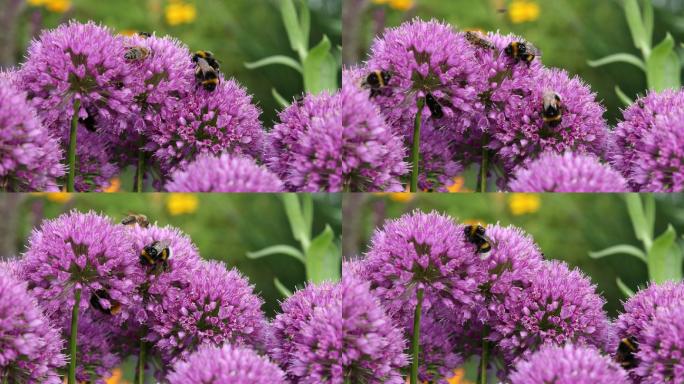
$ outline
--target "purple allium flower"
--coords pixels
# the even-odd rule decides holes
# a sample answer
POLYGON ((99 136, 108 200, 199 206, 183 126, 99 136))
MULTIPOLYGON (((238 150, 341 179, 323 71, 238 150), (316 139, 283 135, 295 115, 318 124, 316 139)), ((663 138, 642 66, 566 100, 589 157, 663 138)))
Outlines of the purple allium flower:
POLYGON ((651 323, 647 325, 642 334, 643 336, 639 343, 637 356, 640 361, 635 373, 640 377, 640 384, 684 383, 684 302, 674 306, 658 308, 651 323))
MULTIPOLYGON (((112 147, 110 142, 106 140, 105 135, 88 131, 82 124, 79 124, 77 131, 76 164, 75 190, 79 192, 96 191, 101 191, 109 186, 111 178, 118 174, 120 169, 115 163, 111 151, 112 147)), ((69 132, 62 133, 62 143, 68 143, 69 139, 69 132)))
POLYGON ((35 299, 27 291, 27 284, 21 281, 10 272, 0 267, 0 381, 14 383, 37 383, 60 384, 61 382, 57 374, 57 369, 65 365, 66 361, 61 351, 64 346, 58 332, 43 314, 35 299))
MULTIPOLYGON (((624 303, 624 313, 620 314, 616 322, 614 327, 617 334, 617 339, 629 338, 639 345, 647 339, 644 334, 645 330, 651 324, 658 309, 684 305, 684 283, 680 282, 666 282, 661 284, 652 284, 648 287, 639 291, 632 297, 624 303)), ((636 375, 636 370, 632 369, 630 373, 637 383, 639 379, 636 375)))
POLYGON ((545 152, 537 159, 532 161, 525 166, 521 166, 515 169, 512 179, 507 188, 514 192, 556 192, 563 193, 572 192, 593 193, 606 192, 604 193, 627 192, 626 182, 622 175, 607 165, 602 163, 593 155, 572 153, 558 154, 554 152, 545 152))
POLYGON ((502 83, 491 97, 492 102, 504 104, 497 110, 501 117, 496 119, 496 126, 492 128, 488 134, 490 141, 487 147, 494 152, 494 161, 500 164, 508 175, 516 167, 546 151, 561 153, 568 151, 594 154, 600 157, 604 154, 608 135, 607 125, 603 118, 604 108, 595 100, 596 96, 578 77, 571 77, 564 70, 554 69, 542 69, 533 77, 525 78, 524 82, 511 81, 502 83), (544 94, 548 92, 555 92, 561 99, 562 121, 558 126, 554 127, 544 122, 542 115, 544 94))
MULTIPOLYGON (((659 147, 653 148, 652 144, 645 143, 647 136, 651 141, 656 137, 652 133, 658 117, 680 111, 684 108, 684 90, 667 90, 659 93, 652 92, 641 98, 623 112, 623 121, 618 124, 612 135, 612 144, 609 156, 612 165, 624 175, 633 187, 647 190, 649 182, 657 182, 666 168, 660 168, 661 164, 657 161, 668 161, 669 143, 657 143, 665 146, 664 151, 659 158, 650 154, 649 150, 655 150, 654 153, 660 153, 659 147), (650 181, 646 172, 650 169, 656 173, 655 178, 650 181), (646 166, 639 163, 644 161, 648 162, 646 166)), ((677 127, 666 125, 674 122, 671 117, 662 121, 658 129, 666 129, 664 135, 676 135, 677 127)), ((666 185, 659 185, 659 192, 666 185)), ((682 120, 679 120, 679 127, 681 127, 682 120)))
POLYGON ((29 48, 27 60, 20 70, 21 82, 29 98, 50 131, 59 136, 68 131, 73 113, 74 100, 81 100, 81 105, 78 113, 80 119, 93 118, 96 122, 96 128, 118 133, 126 129, 127 116, 135 109, 131 89, 134 79, 124 58, 125 50, 122 39, 114 37, 109 29, 91 22, 84 24, 72 21, 52 30, 42 33, 38 40, 34 40, 29 48))
MULTIPOLYGON (((129 309, 140 299, 134 292, 142 277, 137 266, 138 260, 132 253, 132 245, 123 226, 112 224, 110 220, 93 212, 85 213, 72 211, 53 220, 44 221, 39 229, 33 231, 22 264, 22 276, 28 281, 30 290, 50 316, 60 324, 71 320, 71 309, 74 305, 74 291, 78 289, 82 290, 80 305, 80 313, 98 311, 90 305, 91 296, 98 290, 105 290, 112 300, 121 304, 121 313, 109 317, 112 322, 121 323, 129 317, 129 309)), ((110 300, 101 301, 101 305, 105 308, 113 304, 110 300)))
POLYGON ((211 384, 233 383, 238 384, 260 384, 264 383, 275 384, 285 384, 284 374, 277 366, 264 357, 260 356, 252 350, 244 348, 225 345, 221 347, 207 346, 201 347, 198 351, 192 354, 184 361, 177 362, 173 367, 173 372, 166 378, 170 384, 198 383, 211 384))
POLYGON ((540 269, 531 272, 527 284, 513 284, 508 294, 496 308, 496 318, 488 324, 492 331, 489 337, 495 347, 494 353, 499 354, 507 365, 526 357, 546 343, 564 344, 568 342, 591 345, 604 350, 610 342, 611 333, 609 320, 602 308, 605 302, 603 298, 595 292, 595 287, 588 278, 576 269, 570 270, 566 264, 556 261, 545 261, 540 269))
POLYGON ((276 124, 269 134, 266 152, 266 158, 269 168, 283 180, 288 190, 302 192, 340 192, 343 186, 342 164, 343 132, 341 113, 341 96, 322 93, 318 95, 308 94, 300 101, 294 103, 279 114, 280 123, 276 124))
MULTIPOLYGON (((97 321, 91 317, 89 313, 79 316, 77 336, 78 356, 76 375, 78 382, 85 382, 99 384, 106 384, 106 378, 110 376, 112 371, 115 367, 119 366, 122 360, 120 356, 113 352, 113 339, 118 329, 111 324, 105 321, 97 321)), ((71 333, 70 325, 71 319, 64 319, 62 329, 65 339, 69 340, 71 333)), ((131 343, 131 339, 127 342, 131 343)))
POLYGON ((293 358, 295 357, 296 345, 292 341, 301 334, 302 328, 310 320, 315 308, 326 305, 334 300, 334 286, 330 283, 322 283, 320 284, 309 284, 304 288, 297 291, 290 297, 281 304, 282 313, 277 315, 272 323, 271 330, 272 336, 269 340, 269 354, 280 366, 288 375, 291 380, 296 377, 290 372, 293 358))
POLYGON ((477 286, 483 281, 484 274, 474 245, 467 242, 465 238, 464 225, 458 225, 449 217, 436 212, 428 213, 415 211, 396 220, 388 221, 381 230, 376 230, 364 264, 365 269, 364 277, 371 282, 374 292, 391 314, 401 313, 402 325, 407 317, 413 320, 413 311, 416 305, 416 290, 424 289, 424 299, 423 306, 427 312, 434 303, 441 303, 460 312, 459 321, 471 319, 471 308, 483 300, 477 286))
MULTIPOLYGON (((453 178, 461 174, 463 168, 460 162, 453 160, 458 154, 453 139, 453 134, 437 125, 430 119, 424 118, 421 129, 420 149, 419 175, 418 186, 420 190, 427 191, 434 191, 447 192, 446 188, 453 182, 453 178)), ((410 148, 413 143, 413 139, 411 135, 404 138, 406 146, 410 148)))
POLYGON ((384 117, 377 106, 369 100, 369 92, 360 87, 364 74, 358 69, 348 69, 343 71, 343 86, 340 94, 342 115, 343 137, 342 169, 344 180, 344 189, 351 191, 400 191, 404 189, 399 178, 408 172, 407 164, 403 160, 407 155, 401 137, 395 135, 385 121, 384 117))
POLYGON ((28 191, 58 191, 56 179, 64 175, 65 171, 64 166, 60 164, 62 153, 58 142, 41 123, 34 109, 26 102, 26 93, 13 86, 10 79, 0 79, 0 190, 15 192, 28 191))
POLYGON ((184 169, 175 171, 171 174, 169 183, 167 183, 165 189, 170 192, 283 192, 283 185, 279 178, 263 166, 258 165, 255 161, 249 158, 229 155, 225 153, 217 157, 209 155, 201 155, 184 169))
MULTIPOLYGON (((460 344, 467 330, 452 317, 452 312, 448 311, 440 304, 434 304, 429 311, 423 311, 420 324, 419 378, 421 382, 448 384, 447 379, 452 376, 454 370, 463 364, 464 346, 460 344)), ((410 339, 413 332, 413 319, 406 319, 403 325, 405 339, 410 339)))
POLYGON ((154 306, 151 311, 148 325, 151 331, 149 338, 155 345, 165 362, 172 363, 178 358, 183 359, 203 344, 220 345, 224 343, 261 347, 266 340, 266 320, 261 310, 262 300, 252 292, 253 287, 249 283, 237 270, 227 270, 222 263, 212 261, 202 262, 193 273, 187 286, 172 295, 166 295, 161 298, 161 305, 154 306))
POLYGON ((527 360, 518 362, 515 368, 515 372, 511 374, 510 379, 511 384, 544 384, 548 383, 561 384, 626 384, 630 382, 624 370, 615 363, 595 349, 590 347, 568 344, 564 346, 558 346, 552 344, 544 346, 538 351, 530 356, 527 360))
POLYGON ((212 93, 200 87, 182 99, 174 115, 166 120, 159 129, 150 133, 151 142, 146 148, 154 151, 154 158, 166 173, 179 168, 183 168, 199 154, 206 153, 217 155, 226 151, 236 155, 246 155, 259 160, 261 156, 265 134, 259 120, 260 110, 251 102, 251 98, 243 87, 233 79, 225 79, 221 78, 221 82, 212 93))

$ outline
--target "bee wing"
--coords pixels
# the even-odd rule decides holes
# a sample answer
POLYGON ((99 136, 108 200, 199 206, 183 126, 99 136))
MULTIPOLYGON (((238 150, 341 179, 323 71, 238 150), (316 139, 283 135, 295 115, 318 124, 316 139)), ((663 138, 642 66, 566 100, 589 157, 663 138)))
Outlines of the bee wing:
POLYGON ((158 247, 162 249, 169 247, 171 242, 169 241, 171 240, 165 239, 167 240, 162 240, 158 241, 158 247))
POLYGON ((525 44, 528 52, 529 53, 536 56, 542 56, 542 51, 530 42, 526 42, 525 44))

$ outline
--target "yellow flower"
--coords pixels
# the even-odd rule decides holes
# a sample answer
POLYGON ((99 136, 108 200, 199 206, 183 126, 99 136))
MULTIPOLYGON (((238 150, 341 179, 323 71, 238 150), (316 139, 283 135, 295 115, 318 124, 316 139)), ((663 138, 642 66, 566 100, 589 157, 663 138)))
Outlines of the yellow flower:
POLYGON ((69 0, 49 0, 45 1, 45 6, 49 11, 57 13, 63 13, 70 9, 71 5, 71 1, 69 0))
POLYGON ((459 176, 460 177, 457 177, 453 178, 453 184, 447 187, 448 192, 452 193, 465 192, 470 191, 466 188, 464 188, 464 182, 465 182, 464 178, 459 176))
POLYGON ((195 20, 196 16, 196 9, 194 5, 189 3, 184 3, 178 0, 171 0, 171 2, 166 6, 165 11, 165 15, 167 23, 172 26, 178 25, 186 23, 191 23, 195 20))
POLYGON ((110 179, 110 185, 102 191, 106 193, 111 193, 118 192, 120 191, 121 183, 120 179, 117 177, 110 179))
POLYGON ((170 195, 167 201, 167 209, 170 214, 175 216, 177 215, 194 213, 198 207, 199 201, 196 195, 193 194, 179 193, 170 194, 170 195))
POLYGON ((106 380, 106 384, 130 384, 127 380, 123 380, 123 373, 121 369, 119 368, 115 368, 112 372, 112 376, 106 380))
POLYGON ((46 196, 47 200, 58 203, 63 204, 70 201, 73 197, 73 193, 61 192, 48 192, 50 193, 46 193, 46 196))
POLYGON ((27 1, 28 5, 33 6, 41 6, 45 4, 46 2, 46 0, 29 0, 27 1))
POLYGON ((533 0, 513 0, 509 8, 509 17, 512 22, 517 24, 522 23, 534 21, 538 19, 540 14, 540 6, 533 0))
POLYGON ((448 384, 472 384, 471 382, 465 379, 465 371, 463 368, 459 368, 454 370, 454 376, 451 376, 453 377, 447 379, 448 384))
POLYGON ((406 203, 411 201, 415 198, 415 194, 414 193, 406 192, 395 192, 389 194, 389 199, 393 201, 402 203, 406 203))
POLYGON ((541 202, 539 195, 535 194, 515 193, 511 195, 509 201, 509 207, 513 215, 518 216, 537 212, 540 208, 541 202))
POLYGON ((379 5, 388 4, 392 8, 399 11, 405 11, 409 10, 415 6, 415 0, 373 0, 373 3, 379 5))

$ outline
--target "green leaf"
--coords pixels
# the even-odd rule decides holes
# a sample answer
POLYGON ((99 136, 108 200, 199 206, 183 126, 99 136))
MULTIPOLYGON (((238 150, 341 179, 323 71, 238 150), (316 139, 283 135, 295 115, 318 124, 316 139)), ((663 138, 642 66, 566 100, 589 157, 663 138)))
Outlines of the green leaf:
POLYGON ((648 234, 653 232, 648 229, 640 195, 635 193, 630 193, 625 195, 628 211, 633 227, 636 238, 643 242, 647 251, 651 248, 652 238, 648 234))
POLYGON ((666 281, 679 281, 682 277, 682 256, 680 247, 676 242, 676 231, 670 224, 665 232, 655 239, 648 255, 648 262, 649 276, 650 280, 656 283, 662 283, 666 281))
POLYGON ((646 63, 647 65, 647 78, 649 89, 660 92, 666 89, 676 89, 680 87, 681 83, 681 66, 679 57, 674 49, 674 38, 668 33, 665 39, 654 48, 646 63))
POLYGON ((301 194, 302 202, 302 214, 305 225, 307 229, 307 237, 310 238, 311 236, 311 232, 313 225, 313 199, 311 194, 301 194))
POLYGON ((337 81, 337 74, 338 64, 330 52, 331 44, 327 36, 324 36, 320 43, 311 49, 303 63, 304 75, 304 85, 306 90, 314 94, 320 93, 322 91, 327 90, 332 92, 338 88, 337 81))
POLYGON ((272 95, 278 104, 283 108, 289 107, 290 103, 274 88, 272 88, 271 91, 272 95))
POLYGON ((641 11, 637 0, 624 0, 624 9, 626 18, 633 40, 635 47, 641 50, 646 54, 650 51, 650 44, 647 43, 647 37, 646 32, 641 14, 641 11))
POLYGON ((273 281, 274 281, 274 285, 281 295, 286 298, 292 296, 292 293, 276 276, 273 281))
POLYGON ((254 69, 270 65, 274 65, 279 64, 287 66, 292 68, 296 70, 301 73, 303 72, 302 66, 295 60, 287 56, 279 55, 274 55, 254 62, 244 63, 245 67, 249 69, 254 69))
POLYGON ((649 45, 651 44, 653 39, 654 21, 654 11, 652 3, 652 0, 641 0, 641 6, 643 13, 643 20, 644 26, 645 36, 649 45))
POLYGON ((299 200, 298 195, 294 193, 286 193, 281 195, 283 200, 285 209, 294 238, 302 244, 302 248, 306 251, 309 247, 310 241, 310 236, 306 235, 311 231, 306 228, 299 200))
POLYGON ((291 47, 295 51, 299 54, 301 60, 306 56, 307 42, 304 41, 303 34, 299 23, 297 14, 293 0, 278 0, 277 3, 280 4, 280 8, 281 14, 291 47))
POLYGON ((300 250, 291 246, 287 245, 275 245, 273 246, 267 247, 255 252, 247 252, 247 257, 251 259, 256 259, 261 258, 267 256, 279 254, 290 256, 295 258, 301 261, 301 262, 305 262, 304 256, 300 250))
POLYGON ((621 89, 618 85, 617 86, 616 84, 615 89, 616 94, 620 100, 625 106, 629 106, 633 104, 633 100, 626 95, 621 89))
POLYGON ((636 247, 625 244, 610 247, 600 251, 593 252, 589 252, 589 257, 596 259, 618 254, 624 254, 628 255, 633 256, 645 262, 646 262, 646 256, 644 252, 640 249, 636 247))
POLYGON ((644 213, 647 226, 649 238, 653 238, 654 233, 653 233, 655 226, 655 219, 656 211, 655 198, 653 194, 643 194, 644 204, 644 213))
POLYGON ((310 12, 307 0, 300 0, 300 11, 299 15, 300 25, 300 29, 302 33, 302 40, 307 48, 309 43, 310 29, 310 24, 311 26, 310 17, 310 12))
POLYGON ((618 276, 616 280, 617 285, 620 290, 627 298, 632 298, 630 297, 634 296, 634 291, 627 286, 618 276))
POLYGON ((340 271, 340 257, 334 244, 333 245, 334 234, 330 226, 326 225, 325 230, 312 240, 311 245, 306 254, 306 271, 308 280, 315 283, 319 283, 325 281, 335 281, 339 279, 340 271), (334 251, 331 250, 334 246, 334 251))
POLYGON ((631 64, 635 66, 644 71, 646 71, 645 63, 641 59, 636 56, 630 54, 624 53, 620 53, 616 54, 613 54, 597 60, 589 60, 588 65, 592 67, 597 67, 609 64, 621 62, 631 64))

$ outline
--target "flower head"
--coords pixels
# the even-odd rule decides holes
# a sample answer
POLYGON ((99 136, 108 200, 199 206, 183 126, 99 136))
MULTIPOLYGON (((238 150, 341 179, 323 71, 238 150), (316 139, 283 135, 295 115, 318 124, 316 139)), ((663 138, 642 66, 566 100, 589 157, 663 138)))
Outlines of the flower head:
POLYGON ((54 328, 43 314, 35 299, 27 291, 27 284, 19 280, 14 274, 0 266, 0 377, 9 382, 61 384, 56 370, 65 365, 65 356, 60 352, 64 346, 58 330, 54 328))
POLYGON ((340 94, 342 114, 343 138, 342 170, 345 181, 345 189, 353 191, 400 191, 404 189, 399 178, 408 172, 407 164, 403 160, 406 154, 401 137, 395 135, 385 121, 384 117, 377 106, 369 100, 369 92, 361 88, 362 74, 358 69, 348 69, 343 72, 343 86, 340 94))
POLYGON ((678 305, 658 308, 655 313, 651 322, 644 330, 639 344, 637 356, 639 364, 635 372, 640 379, 640 384, 680 383, 684 381, 684 302, 678 305))
MULTIPOLYGON (((120 170, 119 166, 116 164, 112 155, 113 149, 111 142, 105 139, 106 135, 88 131, 82 124, 78 124, 77 133, 76 156, 76 168, 75 187, 76 191, 81 192, 95 191, 100 192, 110 185, 110 181, 120 170)), ((61 137, 62 143, 69 143, 69 132, 64 132, 61 137)))
POLYGON ((182 99, 173 116, 164 121, 160 128, 150 133, 150 141, 145 148, 154 152, 154 158, 166 173, 187 166, 198 154, 207 153, 217 155, 224 152, 260 158, 263 149, 264 133, 259 118, 260 111, 252 102, 245 89, 234 80, 221 78, 221 82, 212 92, 199 88, 182 99))
POLYGON ((283 180, 287 188, 292 191, 311 192, 325 191, 332 192, 339 192, 343 186, 342 162, 343 136, 343 128, 341 122, 340 96, 324 93, 316 95, 307 95, 300 101, 293 103, 279 114, 280 123, 276 124, 269 134, 266 152, 266 160, 269 168, 283 180))
MULTIPOLYGON (((113 339, 118 332, 118 328, 105 321, 98 321, 91 317, 91 314, 86 313, 81 315, 78 322, 77 343, 78 349, 76 377, 79 382, 92 382, 98 384, 106 384, 105 378, 109 376, 115 367, 119 366, 122 360, 121 356, 114 352, 113 343, 113 339)), ((65 318, 62 323, 62 331, 66 340, 70 338, 71 332, 70 328, 71 318, 65 318)))
POLYGON ((515 169, 513 177, 508 187, 513 192, 553 192, 564 193, 571 192, 594 193, 604 192, 608 193, 627 192, 626 182, 622 175, 607 165, 602 163, 592 155, 571 153, 559 154, 552 152, 546 152, 537 159, 524 166, 515 169))
POLYGON ((662 154, 657 147, 653 147, 653 141, 658 134, 653 131, 665 129, 665 138, 671 140, 677 137, 677 122, 680 128, 682 120, 672 116, 661 121, 658 128, 654 127, 659 116, 671 114, 684 108, 684 91, 667 90, 660 93, 652 92, 641 98, 623 112, 623 121, 619 123, 613 133, 611 146, 609 155, 611 164, 625 176, 633 187, 646 190, 653 189, 657 191, 665 185, 657 185, 666 169, 659 166, 666 164, 671 150, 669 143, 657 143, 665 146, 662 154), (647 174, 651 170, 656 176, 650 179, 647 174), (646 160, 646 165, 639 164, 646 160), (645 140, 651 141, 647 144, 645 140))
POLYGON ((625 371, 607 357, 601 355, 599 351, 590 347, 568 344, 563 347, 550 344, 544 346, 538 351, 531 355, 527 360, 518 362, 515 368, 515 372, 510 375, 511 384, 543 384, 552 382, 556 384, 627 384, 629 381, 625 371))
POLYGON ((283 372, 266 358, 260 356, 252 350, 242 347, 236 347, 226 344, 221 347, 211 346, 205 346, 190 355, 186 360, 177 362, 173 367, 173 372, 168 375, 167 379, 170 384, 198 383, 211 384, 231 383, 240 384, 260 384, 264 383, 281 384, 286 384, 283 372))
POLYGON ((121 310, 119 314, 109 316, 115 322, 121 322, 129 317, 129 309, 140 299, 133 293, 141 277, 136 266, 137 260, 132 254, 132 245, 122 226, 112 224, 110 220, 93 212, 85 213, 72 211, 53 220, 44 221, 40 228, 32 232, 22 265, 22 276, 27 280, 30 291, 53 318, 59 319, 58 324, 71 317, 70 309, 75 305, 74 290, 81 290, 80 313, 98 311, 90 304, 93 296, 101 298, 100 303, 103 308, 111 308, 115 303, 119 303, 121 310))
POLYGON ((249 158, 233 156, 228 154, 223 154, 217 157, 206 155, 201 155, 184 169, 173 172, 165 189, 170 192, 279 192, 283 190, 283 185, 279 178, 264 167, 259 165, 253 160, 249 158))
POLYGON ((259 347, 265 342, 266 320, 261 310, 262 300, 253 293, 248 281, 235 270, 228 270, 219 262, 208 261, 201 263, 191 276, 187 286, 171 295, 165 295, 161 300, 161 305, 154 306, 149 316, 149 326, 152 333, 149 337, 161 354, 164 361, 172 363, 178 358, 183 359, 203 344, 219 345, 226 343, 259 347))
POLYGON ((56 139, 41 123, 35 111, 26 101, 26 93, 20 91, 14 86, 10 75, 0 78, 0 149, 0 190, 21 192, 22 191, 58 191, 57 179, 65 174, 65 169, 60 163, 62 152, 56 139))
POLYGON ((563 263, 555 261, 546 261, 539 270, 531 271, 527 283, 515 284, 497 307, 494 321, 489 322, 492 332, 489 338, 495 345, 496 352, 509 364, 526 357, 546 343, 563 344, 568 342, 591 345, 604 350, 608 345, 611 337, 608 317, 603 310, 604 299, 595 292, 595 286, 577 269, 571 270, 563 263))
POLYGON ((55 134, 59 136, 68 129, 74 110, 74 100, 80 100, 79 119, 85 120, 89 118, 95 120, 95 128, 117 133, 125 131, 128 113, 135 111, 131 89, 134 81, 129 68, 124 59, 125 49, 122 40, 113 36, 108 28, 97 25, 91 22, 84 24, 72 21, 52 30, 45 32, 29 46, 27 61, 20 70, 22 85, 46 126, 55 134))

